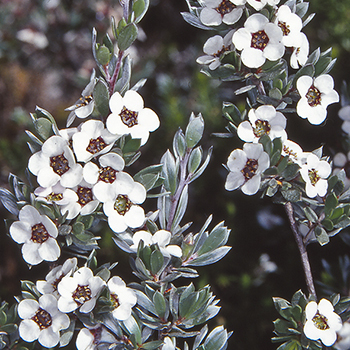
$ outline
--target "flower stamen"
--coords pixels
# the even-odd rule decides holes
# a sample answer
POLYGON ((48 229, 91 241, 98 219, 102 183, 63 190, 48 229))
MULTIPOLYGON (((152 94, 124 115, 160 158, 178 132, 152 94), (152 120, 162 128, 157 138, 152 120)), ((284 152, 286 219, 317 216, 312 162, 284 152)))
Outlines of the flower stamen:
POLYGON ((68 164, 69 163, 67 159, 65 158, 63 154, 61 154, 59 155, 50 157, 50 165, 54 172, 60 176, 67 172, 70 168, 68 164))
POLYGON ((255 127, 253 127, 253 132, 255 136, 259 138, 264 135, 267 134, 267 135, 270 133, 271 127, 268 121, 266 120, 257 120, 255 123, 255 127))
POLYGON ((107 183, 113 183, 116 179, 116 170, 109 166, 108 166, 100 169, 99 174, 99 180, 100 180, 107 183))
POLYGON ((37 323, 40 329, 41 330, 45 329, 51 326, 52 324, 52 318, 50 314, 48 312, 41 308, 39 308, 37 312, 35 314, 31 319, 36 323, 37 323))
POLYGON ((260 31, 251 34, 252 36, 251 43, 251 47, 263 51, 267 45, 269 41, 269 38, 264 30, 258 30, 260 31))
POLYGON ((114 205, 114 209, 121 215, 125 215, 125 214, 131 207, 132 203, 126 195, 118 195, 114 205))
POLYGON ((107 145, 106 143, 101 136, 95 139, 90 139, 89 145, 87 146, 86 150, 92 154, 98 153, 99 152, 103 150, 107 145))
POLYGON ((91 290, 88 285, 78 285, 72 296, 72 299, 79 305, 80 305, 92 299, 91 292, 91 290))
POLYGON ((313 107, 321 104, 321 94, 319 90, 313 84, 309 89, 306 95, 307 101, 310 106, 313 107))
POLYGON ((77 190, 78 200, 77 202, 82 206, 83 206, 92 201, 93 200, 93 196, 91 188, 79 186, 77 190))
POLYGON ((258 168, 258 161, 255 159, 248 159, 246 163, 246 165, 241 171, 246 181, 247 181, 252 178, 255 174, 258 168))
POLYGON ((318 174, 317 170, 313 168, 308 170, 308 174, 310 181, 313 186, 315 186, 318 181, 319 181, 321 177, 318 174))
POLYGON ((133 126, 138 124, 138 119, 137 121, 138 113, 139 112, 129 110, 124 106, 122 110, 119 114, 120 117, 123 123, 129 127, 133 127, 133 126))
POLYGON ((46 227, 41 223, 39 223, 32 226, 32 233, 31 240, 35 243, 39 243, 39 244, 43 243, 48 240, 49 236, 49 234, 46 229, 46 227))
POLYGON ((288 26, 286 22, 284 22, 278 21, 278 25, 281 29, 282 31, 284 36, 287 36, 290 32, 289 26, 288 26))
POLYGON ((231 1, 227 0, 223 0, 219 5, 218 7, 214 8, 222 17, 226 14, 229 13, 236 7, 231 1))
POLYGON ((315 327, 321 330, 325 330, 330 328, 328 324, 328 320, 325 316, 320 314, 317 312, 315 316, 312 318, 313 324, 314 322, 315 327))

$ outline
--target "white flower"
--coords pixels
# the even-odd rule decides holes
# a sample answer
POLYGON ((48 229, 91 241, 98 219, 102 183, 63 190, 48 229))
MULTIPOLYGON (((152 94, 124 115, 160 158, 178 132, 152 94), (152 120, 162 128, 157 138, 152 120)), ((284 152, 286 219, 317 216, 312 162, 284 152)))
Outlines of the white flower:
POLYGON ((291 12, 290 6, 285 5, 281 5, 276 14, 275 24, 277 24, 281 29, 283 33, 282 43, 287 47, 300 47, 302 38, 301 32, 302 26, 302 21, 300 17, 296 14, 291 12))
POLYGON ((67 204, 62 206, 61 211, 63 215, 68 211, 67 219, 70 220, 76 217, 78 214, 83 215, 88 215, 92 213, 97 207, 99 203, 94 194, 92 189, 92 185, 82 180, 79 185, 72 189, 76 195, 74 198, 72 195, 72 200, 67 204))
POLYGON ((57 307, 57 299, 51 294, 41 295, 38 301, 31 299, 25 299, 20 302, 18 306, 18 315, 23 319, 19 326, 19 334, 22 339, 28 342, 32 342, 37 339, 42 346, 49 348, 51 348, 57 345, 60 339, 60 330, 68 328, 70 321, 68 315, 60 312, 57 307))
POLYGON ((217 26, 223 23, 230 25, 235 23, 239 20, 242 15, 243 11, 243 7, 239 6, 244 4, 246 0, 204 0, 204 5, 205 5, 200 14, 200 20, 204 25, 213 26, 217 26))
POLYGON ((231 152, 227 162, 227 166, 230 172, 227 177, 225 185, 226 190, 231 191, 240 188, 244 194, 251 195, 255 194, 259 190, 262 172, 266 170, 269 166, 270 162, 268 154, 263 150, 263 146, 258 143, 244 143, 243 150, 237 149, 231 152))
POLYGON ((122 98, 119 92, 115 92, 111 97, 109 103, 112 114, 109 115, 106 121, 107 129, 113 134, 120 135, 126 135, 130 134, 132 138, 141 139, 141 145, 144 145, 148 141, 149 133, 155 131, 160 125, 159 119, 156 113, 149 108, 144 108, 144 102, 142 97, 136 91, 128 90, 122 98))
POLYGON ((117 176, 115 183, 115 192, 114 199, 103 204, 103 210, 108 219, 109 226, 114 232, 119 233, 124 232, 128 227, 135 228, 142 226, 145 219, 144 209, 138 205, 143 203, 146 197, 146 190, 143 185, 137 182, 134 182, 133 178, 128 174, 120 171, 116 176, 117 176))
POLYGON ((89 313, 95 306, 97 298, 105 285, 105 282, 98 276, 94 276, 92 271, 87 267, 81 267, 74 273, 72 277, 68 276, 63 277, 59 283, 57 288, 60 295, 58 302, 58 309, 63 312, 69 313, 79 308, 79 311, 83 313, 89 313))
POLYGON ((333 79, 328 73, 314 78, 306 75, 302 76, 297 80, 296 85, 298 91, 301 97, 296 107, 297 112, 300 117, 304 119, 307 118, 310 123, 314 125, 319 125, 326 119, 327 113, 327 107, 328 105, 339 101, 339 94, 333 89, 334 85, 333 79))
POLYGON ((254 9, 258 11, 262 9, 265 5, 276 6, 279 2, 281 0, 247 0, 247 1, 254 9))
POLYGON ((226 34, 224 38, 219 35, 214 35, 216 36, 210 38, 206 41, 204 45, 203 50, 206 55, 197 58, 196 62, 200 64, 209 64, 209 69, 214 70, 220 66, 220 59, 224 56, 226 52, 229 52, 233 50, 233 46, 232 39, 233 31, 231 31, 226 34))
POLYGON ((334 156, 333 161, 333 173, 334 175, 338 174, 341 169, 344 169, 346 177, 342 178, 343 182, 344 180, 344 185, 346 189, 350 187, 350 152, 348 152, 346 156, 344 153, 339 152, 334 156))
POLYGON ((82 328, 78 333, 76 341, 76 346, 77 350, 93 350, 97 349, 99 344, 102 343, 105 345, 108 344, 116 344, 116 339, 101 325, 94 326, 96 327, 82 328))
POLYGON ((294 47, 293 51, 290 58, 290 64, 292 68, 297 69, 299 68, 299 63, 302 67, 305 64, 308 58, 309 52, 309 42, 307 36, 303 33, 301 31, 301 40, 299 46, 294 47))
POLYGON ((337 332, 338 338, 337 336, 337 340, 333 346, 333 348, 337 349, 338 350, 346 350, 350 349, 350 323, 348 322, 344 322, 341 329, 337 332))
POLYGON ((96 84, 95 73, 94 69, 91 75, 89 84, 86 86, 81 95, 83 95, 75 103, 75 104, 65 109, 67 111, 71 111, 68 117, 67 122, 67 126, 70 126, 73 122, 76 116, 83 119, 89 116, 93 112, 95 104, 93 97, 93 91, 96 84))
POLYGON ((77 185, 82 180, 82 168, 80 164, 76 164, 73 153, 69 146, 68 142, 62 137, 54 135, 45 141, 42 147, 41 151, 35 153, 29 158, 28 167, 33 174, 37 176, 37 180, 40 186, 45 187, 54 186, 59 180, 62 186, 71 188, 77 185))
POLYGON ((113 185, 117 178, 117 173, 123 170, 125 163, 123 158, 119 154, 111 152, 101 156, 99 160, 100 167, 94 163, 90 162, 85 164, 83 171, 83 176, 85 181, 93 185, 92 189, 95 196, 100 202, 105 202, 114 199, 114 185, 113 185))
POLYGON ((257 68, 263 65, 267 59, 271 61, 275 61, 284 56, 285 48, 281 41, 283 37, 282 30, 274 23, 270 23, 268 19, 263 15, 259 13, 257 13, 250 16, 245 22, 244 27, 237 30, 233 35, 232 42, 238 50, 242 50, 241 54, 241 58, 244 65, 250 68, 257 68))
POLYGON ((268 135, 272 140, 275 138, 280 137, 282 141, 287 140, 287 135, 285 130, 286 124, 286 118, 281 112, 277 112, 273 106, 269 105, 264 105, 255 109, 251 109, 248 114, 249 121, 244 121, 240 123, 237 129, 237 134, 240 138, 242 140, 246 142, 258 142, 261 136, 268 135))
POLYGON ((302 177, 306 184, 305 190, 308 197, 313 198, 318 195, 322 197, 326 195, 327 191, 328 185, 327 179, 331 173, 331 166, 327 161, 319 159, 319 157, 313 153, 308 153, 306 157, 306 162, 301 166, 300 173, 302 177))
POLYGON ((101 121, 92 119, 85 122, 80 126, 80 130, 72 136, 73 144, 73 149, 75 154, 78 161, 87 162, 94 157, 109 152, 113 146, 114 142, 117 138, 116 136, 111 134, 104 126, 104 123, 101 121))
POLYGON ((144 244, 150 246, 154 244, 157 244, 161 252, 164 256, 169 257, 172 255, 176 257, 182 257, 182 250, 179 246, 175 245, 169 245, 171 238, 171 233, 166 230, 159 230, 152 235, 149 231, 139 231, 134 234, 133 239, 133 244, 130 248, 136 252, 138 248, 139 242, 142 240, 144 244))
POLYGON ((131 314, 131 309, 137 303, 137 298, 135 292, 130 288, 126 287, 125 283, 119 276, 114 276, 107 282, 107 286, 110 292, 110 297, 114 307, 112 311, 112 316, 118 320, 123 321, 129 318, 131 314))
POLYGON ((341 108, 338 113, 338 116, 344 121, 341 128, 346 134, 350 135, 350 105, 346 105, 341 108))
POLYGON ((56 240, 58 233, 56 225, 46 216, 39 213, 37 209, 29 205, 25 205, 19 212, 19 220, 11 224, 9 231, 11 236, 14 241, 20 244, 23 243, 22 250, 23 259, 29 264, 36 265, 43 261, 56 261, 60 255, 60 248, 56 240))
POLYGON ((75 192, 71 189, 63 187, 60 183, 60 181, 53 186, 47 187, 48 188, 40 187, 36 188, 34 192, 34 193, 37 197, 37 200, 41 200, 44 201, 48 203, 55 203, 60 206, 69 204, 70 202, 75 201, 77 200, 77 196, 75 192))
POLYGON ((164 343, 161 349, 164 350, 175 350, 176 348, 175 344, 174 343, 170 337, 165 337, 164 339, 164 343))
POLYGON ((298 144, 293 141, 289 140, 285 140, 284 142, 283 140, 282 151, 282 156, 288 156, 291 161, 301 166, 301 165, 305 163, 305 158, 304 153, 302 149, 298 144))
POLYGON ((316 340, 320 339, 325 346, 330 346, 334 344, 337 337, 336 332, 340 330, 342 326, 342 322, 340 316, 335 313, 332 303, 326 299, 321 299, 318 305, 315 301, 311 301, 306 305, 305 312, 306 318, 306 322, 303 330, 306 337, 312 340, 316 340))
POLYGON ((54 295, 58 300, 59 294, 57 290, 58 283, 61 281, 63 277, 67 276, 71 276, 76 268, 77 264, 77 258, 70 258, 65 261, 63 265, 56 266, 47 274, 45 280, 39 280, 35 283, 38 290, 41 294, 50 294, 54 295))

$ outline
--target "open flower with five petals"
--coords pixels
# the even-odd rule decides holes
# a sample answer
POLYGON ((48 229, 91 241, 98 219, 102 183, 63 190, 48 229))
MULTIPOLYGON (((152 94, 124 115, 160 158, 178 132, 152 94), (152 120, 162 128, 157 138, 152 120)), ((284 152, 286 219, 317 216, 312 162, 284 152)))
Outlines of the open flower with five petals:
POLYGON ((329 163, 325 160, 320 159, 316 154, 312 153, 304 153, 305 157, 305 164, 301 165, 300 174, 305 182, 305 190, 308 197, 313 198, 318 195, 322 197, 326 195, 328 186, 328 182, 327 179, 331 173, 331 167, 329 163))
POLYGON ((82 169, 81 165, 76 163, 73 153, 69 146, 68 142, 62 137, 55 135, 47 139, 42 146, 41 151, 35 153, 29 158, 28 167, 33 174, 37 176, 37 181, 39 185, 46 188, 47 187, 53 186, 59 181, 62 186, 71 188, 77 185, 82 180, 82 169))
POLYGON ((68 328, 70 321, 68 315, 59 311, 57 307, 57 300, 52 294, 45 294, 40 297, 38 301, 31 299, 25 299, 20 302, 18 306, 18 315, 23 319, 19 326, 19 334, 21 338, 27 342, 32 342, 36 340, 43 346, 47 348, 52 348, 56 346, 60 339, 60 330, 68 328))
POLYGON ((230 155, 227 162, 227 167, 229 171, 225 184, 225 190, 231 191, 240 188, 244 194, 251 195, 257 193, 260 187, 262 173, 269 167, 270 162, 268 154, 264 152, 262 144, 258 143, 244 143, 243 150, 239 149, 235 149, 230 155))
POLYGON ((121 136, 130 134, 132 138, 141 139, 141 145, 145 144, 149 138, 149 133, 155 131, 160 125, 159 119, 156 113, 151 108, 144 108, 144 103, 143 99, 139 93, 133 90, 127 90, 124 96, 121 96, 119 92, 115 92, 111 97, 109 103, 112 114, 109 115, 106 121, 106 126, 110 133, 121 136))
POLYGON ((267 5, 274 6, 276 6, 279 2, 281 0, 247 0, 247 1, 255 10, 259 11, 264 7, 267 5))
POLYGON ((51 204, 54 203, 60 206, 68 205, 70 203, 77 200, 77 195, 72 189, 63 187, 59 182, 54 185, 46 188, 42 187, 39 187, 34 190, 34 194, 37 196, 37 200, 43 201, 51 204))
POLYGON ((114 309, 111 311, 114 318, 118 320, 123 321, 127 319, 131 316, 131 312, 132 308, 137 302, 137 298, 135 293, 132 289, 127 287, 124 281, 118 276, 114 276, 106 283, 110 293, 110 298, 112 302, 114 309))
POLYGON ((203 2, 204 6, 200 13, 200 20, 204 25, 211 26, 217 26, 223 23, 229 25, 236 23, 241 17, 243 13, 243 6, 246 0, 204 0, 203 2))
POLYGON ((177 257, 182 257, 182 248, 177 245, 170 245, 171 235, 170 231, 164 230, 159 230, 152 235, 149 231, 139 231, 134 234, 133 239, 133 243, 130 248, 136 252, 140 241, 144 241, 144 245, 152 246, 151 245, 157 244, 162 254, 167 257, 170 257, 170 255, 177 257))
POLYGON ((266 60, 275 61, 282 57, 285 51, 285 47, 282 43, 283 33, 276 23, 271 23, 265 16, 259 13, 256 13, 248 17, 244 24, 244 27, 237 30, 233 35, 232 40, 237 50, 241 50, 241 58, 244 65, 250 68, 257 68, 262 66, 266 60))
POLYGON ((332 76, 324 74, 315 78, 305 75, 302 76, 297 80, 296 85, 298 91, 301 97, 297 104, 296 109, 297 113, 301 118, 305 119, 307 118, 310 123, 314 125, 320 125, 326 118, 328 105, 339 101, 339 94, 333 89, 334 83, 332 76))
POLYGON ((61 281, 58 284, 57 289, 60 296, 58 300, 58 309, 62 312, 69 313, 79 308, 79 311, 83 313, 89 313, 95 306, 97 298, 106 284, 99 276, 94 276, 92 271, 87 267, 82 267, 75 271, 72 277, 68 276, 63 277, 61 281))
POLYGON ((124 172, 120 172, 116 175, 117 177, 115 182, 113 199, 103 203, 103 210, 108 219, 109 226, 114 232, 119 233, 124 232, 128 227, 135 228, 142 226, 145 220, 145 214, 143 208, 138 205, 143 203, 146 198, 146 189, 142 184, 135 182, 131 176, 124 172))
POLYGON ((26 205, 19 211, 19 221, 15 221, 10 227, 9 231, 11 236, 14 241, 20 244, 23 244, 22 251, 23 258, 29 265, 36 265, 42 262, 43 260, 48 261, 56 261, 60 255, 60 248, 56 240, 58 233, 56 225, 45 215, 41 215, 37 209, 30 205, 26 205))
POLYGON ((85 181, 93 186, 92 190, 96 198, 101 202, 106 202, 114 199, 115 191, 114 192, 115 182, 117 179, 117 174, 123 170, 125 164, 124 160, 120 155, 116 153, 110 152, 99 157, 99 166, 93 162, 89 162, 85 164, 83 171, 83 176, 85 181))
POLYGON ((77 133, 73 134, 72 138, 73 144, 73 149, 76 156, 77 160, 83 162, 87 162, 93 158, 105 153, 109 152, 113 146, 114 142, 117 138, 117 136, 110 133, 105 127, 103 121, 95 120, 91 119, 83 123, 79 128, 77 133))
POLYGON ((326 346, 332 346, 335 342, 337 338, 336 332, 340 330, 342 326, 342 322, 340 316, 334 312, 334 308, 332 304, 329 300, 325 299, 321 299, 318 304, 314 301, 310 301, 306 306, 305 310, 306 322, 303 329, 304 333, 306 337, 312 340, 316 340, 320 339, 322 343, 326 346))
POLYGON ((264 105, 255 109, 251 109, 248 114, 248 120, 244 121, 240 123, 237 129, 237 134, 242 141, 249 142, 258 142, 261 136, 268 135, 272 140, 275 138, 280 137, 282 141, 287 140, 287 135, 285 130, 286 124, 286 118, 282 113, 277 111, 272 105, 264 105))

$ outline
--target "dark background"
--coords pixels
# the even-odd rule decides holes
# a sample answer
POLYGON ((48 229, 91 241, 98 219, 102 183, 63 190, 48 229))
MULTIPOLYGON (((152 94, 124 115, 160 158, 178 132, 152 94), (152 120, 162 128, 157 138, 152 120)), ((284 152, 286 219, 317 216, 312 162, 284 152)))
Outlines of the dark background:
MULTIPOLYGON (((149 79, 141 91, 147 107, 154 109, 160 117, 161 127, 151 135, 150 140, 143 149, 141 158, 130 170, 131 174, 150 164, 157 164, 165 150, 172 147, 172 138, 178 127, 185 128, 191 112, 203 114, 207 126, 202 144, 204 151, 212 144, 215 151, 206 172, 190 188, 190 205, 184 221, 193 221, 192 230, 196 232, 212 212, 214 216, 211 228, 222 220, 232 230, 229 242, 233 249, 220 263, 199 270, 201 276, 194 282, 198 287, 210 283, 223 309, 211 324, 222 324, 233 332, 229 348, 244 349, 273 349, 278 346, 271 344, 273 326, 272 321, 278 317, 271 299, 276 295, 290 300, 294 292, 300 289, 307 293, 298 252, 282 208, 267 199, 245 196, 240 191, 228 192, 224 190, 226 171, 222 165, 232 150, 242 145, 238 138, 221 139, 211 136, 212 132, 224 132, 226 123, 221 114, 221 101, 231 101, 241 106, 244 100, 236 98, 233 92, 239 85, 211 80, 199 72, 200 68, 194 61, 202 54, 202 47, 207 38, 216 34, 191 27, 182 19, 180 12, 187 11, 186 2, 181 0, 151 0, 151 8, 140 24, 145 35, 135 43, 132 53, 133 61, 133 84, 141 78, 149 79), (259 257, 265 252, 278 267, 277 271, 268 274, 259 269, 259 257), (258 219, 262 214, 265 225, 260 225, 258 219)), ((10 172, 24 178, 24 171, 30 154, 24 129, 33 130, 29 115, 37 105, 49 111, 57 120, 59 127, 64 128, 67 115, 64 109, 74 103, 89 80, 91 69, 95 67, 91 52, 91 31, 95 26, 101 37, 108 29, 110 16, 120 17, 118 1, 61 0, 56 7, 54 1, 1 0, 0 8, 0 187, 7 187, 7 179, 10 172), (25 28, 45 35, 49 42, 43 49, 17 39, 18 31, 25 28)), ((348 61, 350 46, 350 0, 312 0, 309 13, 316 12, 316 16, 304 30, 310 40, 311 52, 318 47, 323 51, 333 46, 333 56, 339 58, 332 73, 338 92, 343 80, 350 81, 350 67, 348 61)), ((7 235, 6 228, 1 220, 0 238, 0 296, 12 304, 13 296, 20 293, 19 280, 43 278, 48 271, 44 265, 29 270, 22 260, 19 248, 7 235)), ((341 150, 340 131, 341 121, 336 115, 341 105, 331 105, 326 123, 313 127, 295 115, 288 115, 288 137, 299 142, 305 151, 310 151, 324 144, 324 154, 332 155, 341 150)), ((322 257, 336 265, 339 256, 347 253, 349 248, 338 235, 326 247, 315 244, 309 247, 310 258, 316 281, 324 278, 321 262, 322 257)), ((131 282, 133 277, 128 269, 127 257, 113 245, 109 231, 105 230, 101 244, 106 254, 98 256, 99 262, 120 261, 114 272, 131 282)), ((145 209, 154 210, 156 202, 149 199, 145 209)), ((11 218, 10 214, 1 208, 2 218, 11 218)), ((176 283, 189 284, 188 279, 176 283)))

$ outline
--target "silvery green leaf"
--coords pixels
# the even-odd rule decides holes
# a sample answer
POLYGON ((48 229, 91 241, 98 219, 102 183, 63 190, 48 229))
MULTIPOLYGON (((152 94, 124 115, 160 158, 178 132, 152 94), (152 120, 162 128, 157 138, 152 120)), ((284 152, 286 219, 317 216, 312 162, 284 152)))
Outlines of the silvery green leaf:
POLYGON ((203 152, 202 153, 202 149, 200 146, 195 148, 191 151, 188 163, 188 172, 191 174, 193 174, 198 168, 202 160, 202 156, 203 152))
POLYGON ((296 13, 299 17, 303 18, 306 14, 308 10, 309 6, 309 3, 307 2, 301 2, 296 5, 296 13))
POLYGON ((207 156, 205 160, 199 169, 195 172, 191 178, 190 182, 189 183, 193 182, 196 179, 202 174, 208 165, 210 160, 213 149, 213 147, 211 146, 208 151, 207 156))
POLYGON ((175 156, 178 157, 182 157, 185 155, 186 151, 186 144, 185 137, 182 130, 179 128, 176 133, 173 140, 173 151, 175 156))
POLYGON ((318 75, 325 74, 329 73, 333 68, 337 60, 337 58, 334 58, 334 59, 330 61, 330 62, 324 69, 319 71, 318 73, 317 71, 318 75))
POLYGON ((129 23, 120 31, 117 38, 117 42, 118 46, 121 51, 124 51, 129 48, 136 39, 138 34, 138 30, 136 25, 134 24, 136 23, 129 23))
POLYGON ((303 209, 304 212, 306 217, 310 222, 315 223, 318 221, 318 217, 316 213, 311 209, 312 208, 308 206, 304 208, 303 209))
POLYGON ((199 256, 205 253, 212 251, 221 246, 225 245, 227 241, 229 236, 230 230, 227 229, 227 227, 223 226, 223 222, 221 222, 213 229, 206 239, 203 244, 197 252, 198 257, 199 256))
POLYGON ((180 197, 176 210, 172 225, 172 231, 175 230, 180 223, 186 211, 188 202, 188 186, 186 185, 183 190, 180 197))
POLYGON ((130 316, 129 318, 124 321, 122 321, 122 323, 129 334, 134 336, 137 344, 141 344, 141 329, 140 327, 133 316, 130 316))
POLYGON ((190 13, 186 12, 181 12, 181 14, 184 20, 191 25, 200 29, 207 30, 212 30, 212 28, 204 25, 199 19, 198 17, 190 13))
POLYGON ((274 88, 269 91, 269 97, 276 100, 280 101, 281 100, 283 96, 282 97, 282 93, 279 88, 274 88))
POLYGON ((150 264, 151 272, 154 276, 155 275, 160 273, 162 268, 163 268, 164 260, 163 254, 158 250, 154 250, 151 254, 150 259, 150 264))
POLYGON ((121 71, 121 76, 117 81, 115 85, 115 91, 117 91, 121 93, 122 94, 127 90, 129 89, 131 76, 131 59, 127 56, 126 56, 123 61, 121 71))
POLYGON ((206 324, 200 331, 196 337, 193 344, 193 349, 197 349, 199 345, 200 345, 208 332, 208 325, 206 324))
POLYGON ((137 91, 143 87, 147 81, 147 79, 143 78, 144 79, 140 79, 137 83, 132 86, 130 90, 137 91))
POLYGON ((163 295, 163 294, 158 291, 156 291, 153 296, 153 303, 157 312, 157 315, 160 317, 158 318, 164 319, 166 312, 166 301, 163 295))
POLYGON ((228 338, 227 333, 227 331, 222 327, 224 326, 218 326, 213 330, 211 331, 205 340, 204 343, 205 350, 219 350, 223 349, 223 348, 226 343, 228 338))
POLYGON ((306 63, 307 64, 311 64, 315 65, 318 61, 320 57, 321 52, 319 46, 317 49, 310 54, 306 63))
POLYGON ((221 308, 219 306, 211 305, 203 312, 200 312, 199 315, 194 318, 192 322, 194 326, 195 325, 199 325, 202 324, 206 322, 217 315, 221 308))
POLYGON ((235 95, 237 95, 245 93, 257 87, 255 86, 257 85, 249 85, 245 86, 241 88, 234 91, 235 95))
POLYGON ((158 341, 153 341, 145 343, 142 344, 142 349, 145 350, 152 350, 159 349, 159 348, 163 343, 163 341, 157 340, 158 341))
POLYGON ((304 27, 312 20, 315 15, 315 13, 311 13, 306 19, 307 20, 303 21, 303 27, 304 27))
POLYGON ((314 76, 315 72, 315 68, 313 64, 306 64, 301 68, 298 70, 293 79, 293 85, 295 86, 297 81, 301 76, 306 75, 312 77, 314 76))
POLYGON ((177 179, 178 167, 177 165, 174 157, 169 150, 163 155, 162 159, 161 157, 161 162, 163 166, 162 171, 162 175, 164 178, 164 186, 166 190, 171 192, 172 196, 175 193, 177 185, 177 179))
POLYGON ((70 342, 74 334, 75 324, 75 319, 71 319, 70 322, 69 327, 65 329, 60 332, 60 347, 62 347, 67 346, 70 342))
POLYGON ((39 135, 40 136, 45 140, 46 140, 55 133, 53 133, 52 125, 51 121, 45 118, 41 118, 43 117, 36 119, 34 123, 35 128, 39 135))
MULTIPOLYGON (((100 70, 100 71, 105 78, 106 78, 106 73, 103 68, 103 67, 99 62, 97 58, 97 54, 96 50, 97 46, 97 32, 95 28, 93 28, 92 33, 92 51, 94 59, 96 63, 100 70)), ((68 125, 68 120, 67 123, 68 125)), ((113 21, 112 22, 113 24, 113 21)))
POLYGON ((28 130, 25 130, 25 132, 32 142, 33 142, 36 148, 37 146, 39 150, 40 150, 43 143, 40 139, 36 137, 33 133, 28 130))
POLYGON ((137 304, 146 310, 157 316, 157 311, 153 303, 144 292, 134 289, 135 292, 137 297, 137 304))
POLYGON ((231 248, 231 247, 226 246, 222 246, 212 251, 201 255, 188 262, 184 262, 183 266, 203 266, 215 263, 221 259, 228 253, 231 248))
POLYGON ((187 126, 185 133, 185 137, 187 148, 191 148, 195 147, 197 143, 201 140, 203 134, 204 128, 204 120, 201 114, 199 113, 196 117, 193 112, 190 117, 190 120, 187 126))
POLYGON ((104 118, 108 116, 110 112, 109 105, 109 94, 108 87, 105 81, 101 78, 99 78, 94 88, 93 95, 95 103, 95 105, 98 111, 101 115, 104 118))
POLYGON ((329 237, 327 233, 323 227, 317 226, 316 226, 314 230, 316 238, 320 245, 322 246, 328 243, 329 241, 329 237))
POLYGON ((136 0, 133 4, 132 9, 134 13, 135 19, 134 18, 134 23, 139 23, 142 19, 147 11, 149 6, 149 0, 136 0))
POLYGON ((0 188, 0 200, 4 207, 12 214, 16 216, 18 216, 19 212, 17 205, 17 201, 15 197, 11 192, 6 189, 2 188, 0 188))

